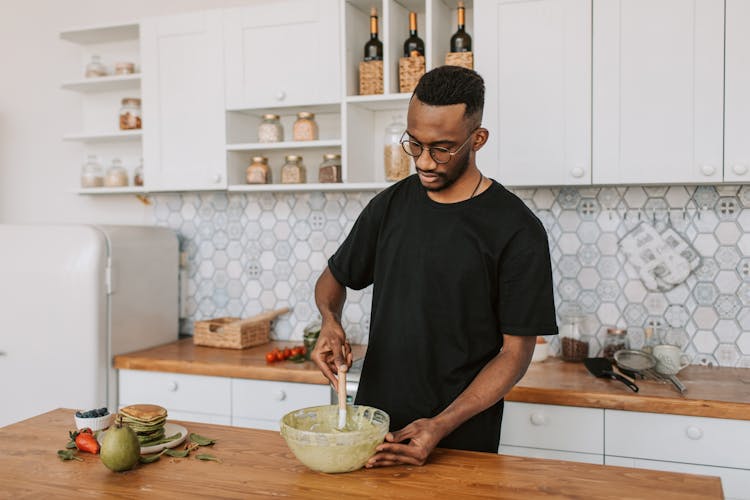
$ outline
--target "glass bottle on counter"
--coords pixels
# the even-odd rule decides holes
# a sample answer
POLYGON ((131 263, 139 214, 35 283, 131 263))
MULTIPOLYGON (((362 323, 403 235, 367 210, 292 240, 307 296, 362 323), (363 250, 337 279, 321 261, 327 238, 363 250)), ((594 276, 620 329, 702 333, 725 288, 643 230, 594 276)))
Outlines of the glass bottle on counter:
POLYGON ((99 55, 92 55, 90 62, 86 65, 85 70, 85 78, 100 77, 107 76, 107 71, 105 67, 102 63, 99 55))
POLYGON ((385 177, 387 181, 398 181, 408 176, 410 171, 410 158, 403 149, 401 142, 406 126, 402 121, 401 116, 395 115, 391 124, 386 127, 384 138, 384 161, 385 177))
POLYGON ((82 167, 81 174, 81 188, 89 188, 102 187, 104 184, 104 172, 103 168, 99 162, 96 155, 88 155, 87 158, 82 167))
POLYGON ((297 118, 293 126, 293 141, 312 141, 318 139, 318 126, 316 122, 314 113, 308 112, 300 112, 297 114, 297 118))
POLYGON ((251 163, 246 170, 246 182, 249 184, 268 184, 272 182, 272 176, 270 168, 268 164, 268 159, 263 156, 253 156, 251 162, 251 163))
POLYGON ((302 157, 298 155, 287 155, 285 158, 285 163, 282 167, 281 172, 281 181, 283 184, 304 183, 306 182, 306 168, 302 162, 302 157))
POLYGON ((378 38, 378 17, 376 8, 372 7, 370 11, 370 38, 366 43, 364 47, 364 61, 378 61, 383 59, 383 44, 378 38))
POLYGON ((579 306, 574 304, 568 307, 561 315, 562 322, 559 332, 561 348, 561 358, 566 361, 578 362, 582 361, 589 356, 590 336, 584 333, 584 324, 586 316, 582 311, 579 306))
POLYGON ((342 182, 341 163, 341 155, 336 153, 323 154, 324 161, 319 165, 319 183, 335 183, 342 182))
POLYGON ((657 330, 653 327, 648 326, 644 330, 644 342, 641 350, 649 354, 652 354, 654 346, 660 344, 659 336, 657 330))
POLYGON ((121 102, 121 106, 119 114, 119 126, 120 130, 128 130, 141 129, 142 127, 141 114, 141 99, 137 98, 123 98, 121 102))
POLYGON ((258 127, 258 142, 263 143, 269 143, 280 142, 284 140, 283 126, 281 124, 279 115, 273 114, 264 114, 261 122, 258 127))
POLYGON ((629 344, 626 329, 609 327, 611 328, 607 328, 607 332, 602 349, 602 356, 612 360, 614 359, 614 353, 620 350, 627 349, 629 348, 629 344))
POLYGON ((124 187, 129 185, 128 173, 127 170, 123 167, 120 159, 114 158, 110 167, 108 168, 104 178, 104 186, 109 187, 124 187))

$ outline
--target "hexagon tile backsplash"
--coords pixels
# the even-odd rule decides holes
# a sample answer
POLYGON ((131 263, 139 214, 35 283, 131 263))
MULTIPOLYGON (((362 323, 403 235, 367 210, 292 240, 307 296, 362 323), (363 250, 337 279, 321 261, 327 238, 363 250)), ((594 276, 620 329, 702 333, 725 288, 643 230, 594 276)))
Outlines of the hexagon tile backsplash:
MULTIPOLYGON (((680 343, 696 364, 750 367, 750 186, 662 186, 654 187, 618 187, 517 189, 513 190, 536 213, 548 231, 558 314, 577 304, 589 317, 590 333, 594 336, 590 354, 597 354, 608 326, 627 327, 632 347, 641 346, 647 325, 662 326, 671 341, 680 343), (667 233, 676 235, 670 240, 685 257, 692 249, 695 267, 685 280, 686 269, 658 277, 656 281, 645 279, 623 249, 623 243, 639 225, 648 225, 667 240, 667 233)), ((373 193, 192 193, 155 196, 155 224, 178 230, 187 257, 186 316, 182 321, 182 333, 191 333, 193 321, 213 317, 254 315, 260 311, 288 305, 293 311, 274 322, 274 338, 301 340, 303 327, 318 316, 313 294, 316 279, 373 193)), ((345 329, 353 342, 366 343, 372 294, 370 289, 349 292, 344 312, 345 329)), ((550 339, 553 350, 560 349, 557 337, 550 339)))

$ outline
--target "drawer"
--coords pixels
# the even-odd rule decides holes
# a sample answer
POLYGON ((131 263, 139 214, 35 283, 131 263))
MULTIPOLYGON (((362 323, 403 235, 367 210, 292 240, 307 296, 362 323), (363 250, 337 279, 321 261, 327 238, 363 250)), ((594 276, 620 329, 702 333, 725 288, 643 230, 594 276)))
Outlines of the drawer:
POLYGON ((500 443, 507 446, 515 446, 548 449, 580 453, 604 454, 604 410, 598 409, 511 402, 506 402, 503 414, 500 443))
POLYGON ((724 494, 727 500, 750 500, 750 471, 737 469, 669 462, 609 456, 605 456, 605 465, 612 465, 664 471, 685 473, 720 477, 724 494))
POLYGON ((307 407, 330 404, 330 389, 328 385, 281 382, 244 379, 232 379, 232 387, 233 421, 237 418, 242 418, 278 421, 285 414, 291 411, 307 407))
POLYGON ((686 463, 750 469, 750 455, 745 444, 750 443, 750 421, 671 415, 613 410, 605 410, 605 441, 606 455, 618 456, 686 463))
POLYGON ((594 454, 570 452, 561 451, 536 448, 531 448, 512 446, 507 446, 500 444, 498 454, 535 458, 551 459, 602 465, 604 462, 604 457, 600 454, 594 454))
POLYGON ((219 377, 133 370, 119 370, 119 400, 120 406, 131 404, 157 404, 173 411, 229 416, 231 412, 231 379, 219 377))

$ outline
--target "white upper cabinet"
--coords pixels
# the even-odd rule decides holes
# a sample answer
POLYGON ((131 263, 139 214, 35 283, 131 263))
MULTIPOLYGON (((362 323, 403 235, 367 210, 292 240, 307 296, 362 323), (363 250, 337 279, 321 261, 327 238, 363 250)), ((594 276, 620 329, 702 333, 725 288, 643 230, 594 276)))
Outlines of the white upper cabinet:
POLYGON ((750 178, 750 30, 750 2, 746 0, 726 0, 726 51, 725 70, 726 74, 725 97, 725 133, 724 180, 732 182, 748 182, 750 178))
POLYGON ((228 109, 235 109, 292 106, 338 102, 341 98, 341 51, 339 2, 335 0, 267 0, 253 5, 224 11, 226 62, 226 92, 228 109))
POLYGON ((475 0, 475 41, 476 69, 486 80, 486 99, 483 125, 490 131, 488 143, 478 157, 478 165, 486 173, 507 185, 546 185, 591 184, 591 0, 475 0))
POLYGON ((141 33, 143 77, 142 82, 144 134, 143 141, 145 175, 148 179, 150 190, 197 190, 226 188, 224 143, 225 139, 224 78, 221 11, 204 11, 194 13, 143 20, 141 33))
POLYGON ((593 182, 600 184, 633 183, 713 183, 722 181, 724 14, 724 0, 593 0, 593 182))

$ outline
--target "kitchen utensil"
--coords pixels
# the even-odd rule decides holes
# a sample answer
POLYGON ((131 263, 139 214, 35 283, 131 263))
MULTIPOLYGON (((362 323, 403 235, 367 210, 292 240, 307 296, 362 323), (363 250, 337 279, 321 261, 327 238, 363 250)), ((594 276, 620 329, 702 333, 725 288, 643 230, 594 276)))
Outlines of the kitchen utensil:
MULTIPOLYGON (((632 350, 620 350, 613 355, 618 366, 627 370, 654 377, 663 378, 655 370, 657 359, 653 356, 642 351, 632 350)), ((674 375, 663 375, 666 379, 670 381, 681 394, 685 393, 687 389, 674 375)))
POLYGON ((338 416, 337 429, 343 429, 346 425, 347 415, 346 400, 347 402, 346 391, 346 373, 347 369, 346 365, 342 365, 339 370, 338 377, 338 416))
POLYGON ((587 358, 583 360, 584 364, 590 373, 599 378, 608 378, 620 381, 634 392, 638 392, 639 390, 638 386, 621 375, 612 371, 612 362, 605 358, 587 358))
POLYGON ((683 368, 690 364, 690 357, 682 352, 681 348, 671 345, 657 345, 653 347, 653 356, 657 359, 656 367, 656 371, 665 375, 675 375, 683 368))
POLYGON ((335 425, 338 412, 338 405, 326 405, 297 410, 290 412, 281 418, 280 431, 290 449, 301 462, 312 470, 329 473, 350 472, 361 468, 375 452, 377 446, 382 443, 389 428, 390 420, 389 415, 383 411, 373 407, 353 405, 349 406, 347 428, 344 432, 337 430, 335 425))

